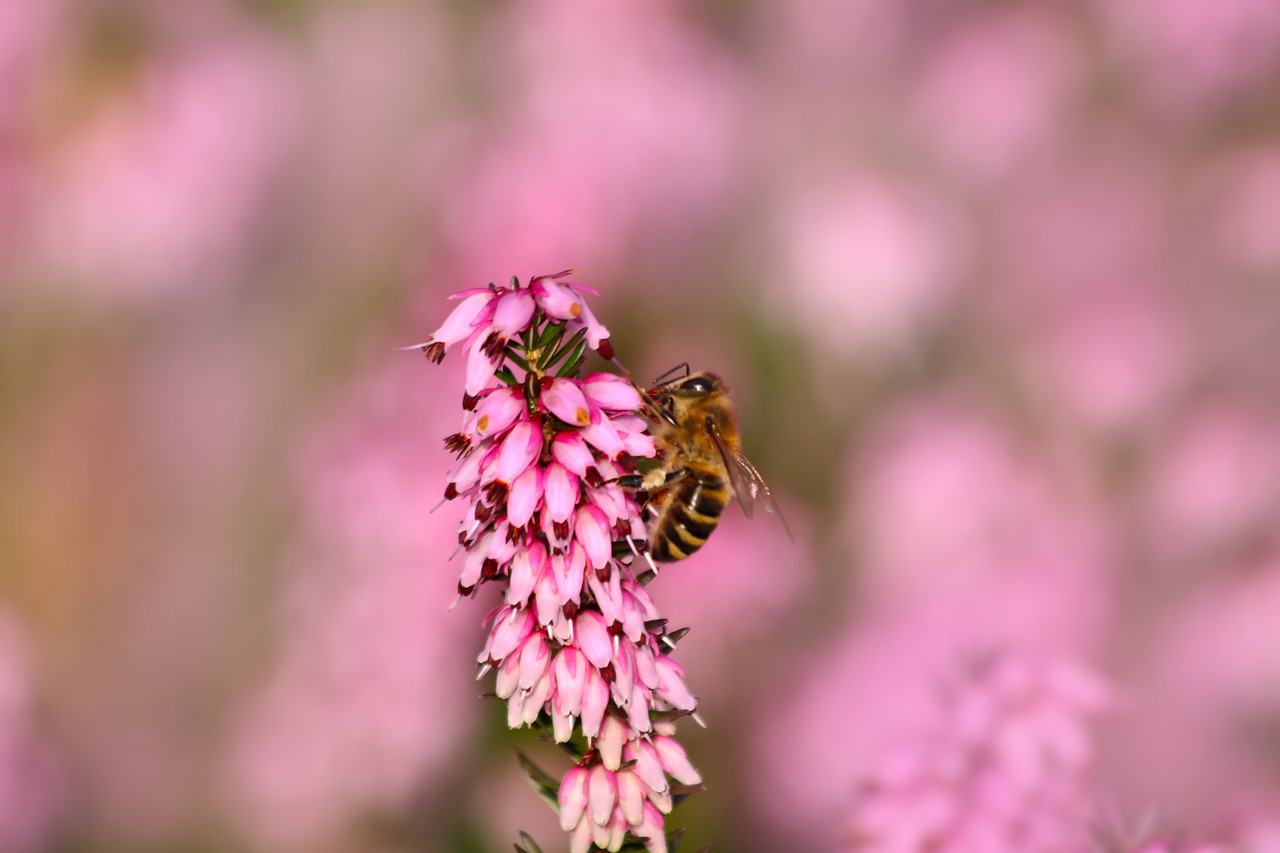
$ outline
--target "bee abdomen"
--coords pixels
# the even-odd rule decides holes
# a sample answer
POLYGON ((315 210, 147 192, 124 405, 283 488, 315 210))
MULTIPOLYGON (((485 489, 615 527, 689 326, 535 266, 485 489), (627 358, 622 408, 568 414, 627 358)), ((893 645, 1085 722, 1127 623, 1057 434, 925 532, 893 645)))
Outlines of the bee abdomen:
POLYGON ((678 484, 676 490, 654 527, 651 537, 651 555, 655 560, 669 562, 682 559, 696 552, 705 542, 717 525, 729 498, 729 489, 722 479, 712 476, 700 476, 695 473, 678 484))

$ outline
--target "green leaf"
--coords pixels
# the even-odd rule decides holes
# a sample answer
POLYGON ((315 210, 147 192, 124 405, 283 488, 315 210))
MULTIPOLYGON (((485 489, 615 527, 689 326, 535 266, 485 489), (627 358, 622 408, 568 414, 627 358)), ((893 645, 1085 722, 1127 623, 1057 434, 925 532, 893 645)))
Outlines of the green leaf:
POLYGON ((583 359, 587 346, 587 342, 582 339, 573 349, 573 351, 566 362, 556 373, 557 377, 566 377, 576 373, 583 359))
POLYGON ((584 339, 586 334, 586 329, 582 328, 576 333, 549 357, 544 362, 545 369, 550 369, 579 346, 584 339))
POLYGON ((522 770, 536 791, 558 815, 559 809, 558 798, 559 782, 552 778, 517 749, 516 754, 522 770))
POLYGON ((515 844, 515 850, 519 853, 543 853, 541 848, 534 839, 522 830, 519 834, 521 839, 519 843, 515 844))
POLYGON ((547 350, 556 341, 563 336, 567 328, 566 324, 553 322, 548 324, 538 339, 537 344, 539 349, 547 350))
POLYGON ((515 386, 520 384, 509 367, 504 365, 495 372, 495 376, 501 381, 508 386, 515 386))
POLYGON ((514 348, 509 345, 506 349, 505 357, 526 372, 529 372, 529 366, 526 360, 521 356, 517 354, 514 348))

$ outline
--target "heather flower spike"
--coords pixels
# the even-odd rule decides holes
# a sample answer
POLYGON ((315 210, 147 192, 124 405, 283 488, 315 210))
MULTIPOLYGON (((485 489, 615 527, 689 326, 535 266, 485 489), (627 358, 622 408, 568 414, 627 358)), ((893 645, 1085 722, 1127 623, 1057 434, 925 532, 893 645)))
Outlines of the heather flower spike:
MULTIPOLYGON (((675 738, 675 719, 696 712, 696 700, 685 684, 683 670, 669 656, 684 631, 670 632, 638 577, 651 578, 653 571, 633 572, 632 563, 639 555, 653 568, 644 546, 645 526, 633 495, 616 484, 617 478, 634 471, 633 457, 656 454, 639 412, 643 401, 629 380, 607 371, 578 376, 589 349, 613 361, 608 329, 597 321, 583 297, 596 291, 567 280, 575 270, 499 286, 455 293, 459 305, 419 348, 435 363, 460 346, 467 365, 461 429, 444 441, 457 458, 449 474, 444 498, 465 502, 457 537, 463 554, 458 582, 458 598, 472 596, 482 583, 499 584, 504 600, 485 620, 490 635, 477 659, 482 677, 494 672, 494 695, 506 703, 509 726, 537 728, 565 746, 576 762, 558 782, 520 755, 521 765, 537 791, 556 809, 573 853, 594 849, 668 851, 670 842, 663 825, 675 802, 702 785, 700 776, 675 738)), ((534 852, 538 845, 525 835, 516 848, 534 852)))

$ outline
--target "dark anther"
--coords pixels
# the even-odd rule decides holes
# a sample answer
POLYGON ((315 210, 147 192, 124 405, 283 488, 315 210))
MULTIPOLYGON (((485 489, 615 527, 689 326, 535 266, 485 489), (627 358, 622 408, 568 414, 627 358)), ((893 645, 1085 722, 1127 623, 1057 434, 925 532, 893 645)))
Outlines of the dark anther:
POLYGON ((464 394, 462 403, 464 411, 470 411, 474 409, 480 399, 479 395, 464 394))
POLYGON ((525 532, 524 528, 513 526, 509 526, 506 535, 506 541, 510 544, 521 544, 525 537, 525 532))
POLYGON ((600 670, 600 675, 606 684, 612 684, 616 679, 616 673, 613 664, 610 663, 600 670))
POLYGON ((481 568, 481 576, 482 580, 491 580, 499 576, 498 567, 498 563, 496 559, 492 558, 486 558, 483 562, 481 568))
POLYGON ((460 454, 469 449, 471 444, 470 437, 462 433, 455 433, 445 438, 444 442, 446 449, 456 455, 460 454))
POLYGON ((491 359, 495 359, 501 354, 508 340, 497 331, 492 331, 484 342, 481 348, 484 354, 491 359))
POLYGON ((484 487, 484 495, 486 502, 494 506, 506 503, 508 488, 506 484, 500 481, 495 481, 484 487))
POLYGON ((576 601, 570 600, 563 605, 562 611, 566 619, 572 620, 576 615, 578 611, 578 605, 576 601))
POLYGON ((442 363, 445 353, 445 345, 440 342, 431 342, 424 347, 423 351, 427 359, 436 364, 442 363))
POLYGON ((446 487, 444 494, 445 500, 454 500, 458 495, 458 490, 455 483, 450 482, 446 487))
POLYGON ((557 540, 564 540, 568 538, 569 532, 569 527, 567 519, 566 521, 557 521, 553 522, 553 534, 557 540))
POLYGON ((458 585, 458 594, 462 596, 470 596, 473 592, 475 588, 474 586, 469 587, 462 585, 460 582, 458 585))
POLYGON ((595 467, 591 467, 586 470, 584 477, 588 484, 594 488, 600 488, 604 483, 603 477, 595 467))
POLYGON ((478 502, 475 506, 474 513, 477 521, 483 524, 487 523, 493 513, 493 507, 483 502, 478 502))
POLYGON ((601 357, 608 360, 612 360, 615 354, 611 343, 606 339, 600 341, 597 351, 601 357))

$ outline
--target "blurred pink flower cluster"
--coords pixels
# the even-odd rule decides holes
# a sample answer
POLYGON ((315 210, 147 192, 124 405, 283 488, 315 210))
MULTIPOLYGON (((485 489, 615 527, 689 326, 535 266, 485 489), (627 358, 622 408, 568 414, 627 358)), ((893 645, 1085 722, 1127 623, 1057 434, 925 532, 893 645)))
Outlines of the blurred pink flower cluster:
POLYGON ((1097 675, 1070 661, 1039 662, 1002 656, 978 663, 942 697, 943 714, 936 731, 888 753, 876 765, 855 796, 850 830, 854 849, 864 851, 938 851, 942 853, 977 853, 981 851, 1069 851, 1082 848, 1090 810, 1087 773, 1094 748, 1090 720, 1108 703, 1108 691, 1097 675))
POLYGON ((33 853, 50 848, 56 837, 59 821, 67 810, 65 779, 54 749, 35 724, 36 698, 25 642, 18 623, 6 612, 0 612, 0 849, 14 853, 33 853))
POLYGON ((640 415, 642 396, 630 381, 610 372, 576 377, 587 348, 609 356, 608 331, 596 321, 581 296, 589 289, 564 280, 568 272, 457 294, 463 301, 421 347, 437 363, 459 342, 467 358, 463 429, 445 441, 460 456, 450 473, 444 497, 468 501, 457 539, 466 552, 458 583, 459 594, 469 596, 485 581, 501 582, 504 602, 485 621, 493 627, 478 659, 482 674, 497 669, 495 693, 507 703, 510 728, 549 722, 556 742, 569 743, 578 729, 588 748, 559 786, 560 819, 576 853, 595 846, 617 851, 629 834, 644 839, 648 851, 666 851, 663 816, 673 805, 667 773, 686 785, 701 781, 673 735, 672 713, 692 713, 698 704, 683 682, 683 671, 665 652, 675 644, 665 636, 665 622, 630 567, 647 535, 637 502, 616 481, 634 470, 631 457, 655 455, 654 441, 640 415))

